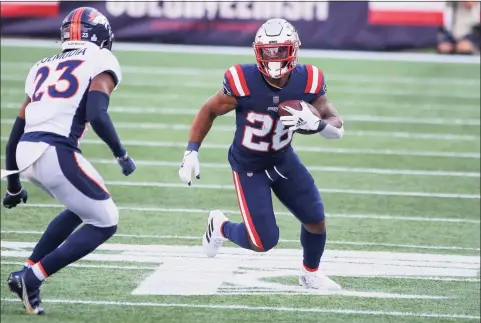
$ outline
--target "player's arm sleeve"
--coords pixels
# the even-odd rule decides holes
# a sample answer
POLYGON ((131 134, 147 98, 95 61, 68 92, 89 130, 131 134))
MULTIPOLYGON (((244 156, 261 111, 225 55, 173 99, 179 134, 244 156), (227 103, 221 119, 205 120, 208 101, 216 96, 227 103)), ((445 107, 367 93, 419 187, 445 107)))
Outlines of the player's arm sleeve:
POLYGON ((99 91, 89 91, 87 98, 87 120, 89 121, 92 128, 99 137, 108 145, 115 157, 119 158, 125 156, 126 152, 122 144, 111 119, 107 111, 109 103, 109 97, 106 93, 99 91))
POLYGON ((122 75, 120 65, 117 59, 113 53, 107 49, 100 49, 99 56, 94 67, 92 78, 99 74, 106 72, 110 74, 114 80, 115 86, 114 91, 118 86, 122 79, 122 75))
MULTIPOLYGON (((89 121, 92 128, 101 139, 109 146, 115 157, 122 157, 127 153, 121 143, 118 135, 111 119, 107 111, 109 106, 110 98, 108 94, 101 91, 89 91, 87 98, 87 120, 89 121)), ((113 79, 115 87, 114 90, 117 88, 122 78, 120 67, 118 61, 112 53, 106 49, 102 49, 99 54, 100 57, 96 60, 97 63, 92 74, 92 78, 104 72, 108 73, 113 79)))
MULTIPOLYGON (((19 142, 23 134, 26 123, 24 116, 24 110, 30 101, 34 90, 34 67, 28 73, 25 83, 25 92, 28 97, 22 105, 20 113, 15 120, 8 140, 5 149, 5 165, 7 170, 17 170, 18 166, 16 160, 16 150, 19 142)), ((22 186, 21 186, 19 174, 17 173, 7 177, 7 191, 14 194, 21 190, 22 186)))
POLYGON ((326 95, 327 91, 325 76, 322 70, 312 65, 306 65, 307 75, 307 80, 305 89, 305 93, 313 95, 314 99, 320 96, 326 95))
POLYGON ((223 92, 227 95, 237 98, 245 97, 250 96, 250 91, 247 85, 246 79, 241 64, 230 67, 224 74, 223 87, 223 92))

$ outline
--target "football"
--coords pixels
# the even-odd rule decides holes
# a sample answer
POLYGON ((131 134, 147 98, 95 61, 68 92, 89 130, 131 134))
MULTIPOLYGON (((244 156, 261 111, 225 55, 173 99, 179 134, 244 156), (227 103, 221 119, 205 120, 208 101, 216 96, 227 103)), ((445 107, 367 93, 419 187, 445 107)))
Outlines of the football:
MULTIPOLYGON (((278 107, 278 112, 279 116, 286 116, 291 115, 290 113, 282 108, 283 107, 287 106, 299 111, 302 110, 301 102, 303 101, 299 100, 288 100, 290 101, 285 101, 279 104, 278 107)), ((310 104, 306 102, 307 105, 310 109, 313 114, 320 118, 321 117, 317 109, 310 104)), ((317 132, 302 130, 297 130, 296 133, 299 133, 305 135, 309 135, 314 134, 317 132)))

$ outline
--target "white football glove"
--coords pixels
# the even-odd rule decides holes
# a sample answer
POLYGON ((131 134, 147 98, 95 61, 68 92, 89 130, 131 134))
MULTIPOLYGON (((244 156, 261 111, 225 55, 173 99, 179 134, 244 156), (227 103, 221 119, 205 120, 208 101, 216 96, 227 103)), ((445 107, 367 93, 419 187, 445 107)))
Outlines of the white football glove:
POLYGON ((281 116, 280 119, 284 126, 289 127, 289 130, 292 131, 300 130, 313 131, 317 130, 319 126, 320 119, 312 113, 306 102, 301 101, 302 110, 296 110, 287 106, 281 108, 288 112, 292 114, 288 116, 281 116))
POLYGON ((200 166, 198 158, 198 152, 193 150, 189 150, 184 152, 184 157, 179 170, 179 176, 183 183, 187 183, 190 187, 192 180, 191 182, 192 171, 194 171, 196 178, 200 180, 200 166))

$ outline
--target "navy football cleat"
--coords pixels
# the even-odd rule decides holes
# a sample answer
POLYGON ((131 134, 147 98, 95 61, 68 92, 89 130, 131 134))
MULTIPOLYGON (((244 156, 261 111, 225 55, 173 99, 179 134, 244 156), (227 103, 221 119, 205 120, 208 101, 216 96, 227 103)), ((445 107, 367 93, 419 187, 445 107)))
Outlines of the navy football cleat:
POLYGON ((28 289, 25 283, 25 278, 26 270, 20 270, 22 271, 12 272, 8 279, 8 284, 10 291, 16 294, 21 300, 25 309, 27 314, 36 315, 40 315, 46 313, 41 305, 40 293, 40 289, 38 288, 31 290, 28 289))

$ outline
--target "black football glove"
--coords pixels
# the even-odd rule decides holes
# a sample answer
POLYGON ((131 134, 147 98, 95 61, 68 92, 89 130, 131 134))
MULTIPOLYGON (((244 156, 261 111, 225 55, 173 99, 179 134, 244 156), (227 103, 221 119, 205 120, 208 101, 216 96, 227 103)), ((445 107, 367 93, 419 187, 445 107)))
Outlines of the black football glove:
POLYGON ((26 203, 28 198, 28 193, 26 189, 21 188, 20 191, 15 194, 11 193, 7 191, 3 199, 3 206, 6 208, 10 209, 17 206, 19 204, 23 201, 23 203, 26 203))
POLYGON ((134 172, 136 168, 136 165, 133 159, 127 153, 122 157, 120 157, 116 158, 118 163, 120 166, 124 175, 127 176, 134 172))

